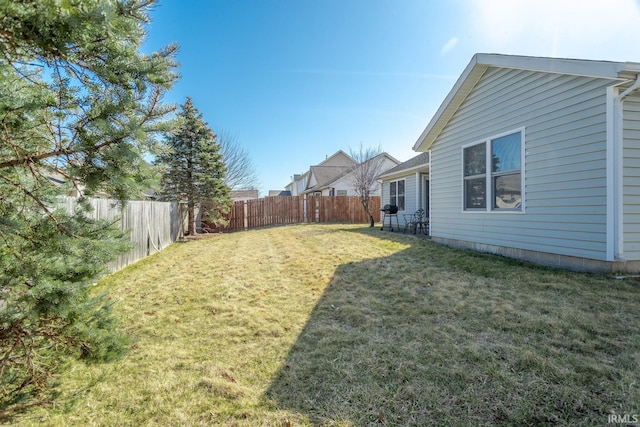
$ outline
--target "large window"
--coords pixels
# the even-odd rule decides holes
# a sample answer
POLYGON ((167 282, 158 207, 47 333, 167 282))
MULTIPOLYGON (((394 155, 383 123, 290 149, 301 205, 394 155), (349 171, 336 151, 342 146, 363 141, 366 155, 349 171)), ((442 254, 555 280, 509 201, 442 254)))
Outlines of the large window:
POLYGON ((522 152, 523 132, 519 131, 505 135, 488 139, 463 148, 463 174, 464 210, 518 211, 522 211, 522 152))
POLYGON ((402 211, 405 210, 405 180, 394 181, 390 182, 390 204, 398 206, 398 210, 402 211))

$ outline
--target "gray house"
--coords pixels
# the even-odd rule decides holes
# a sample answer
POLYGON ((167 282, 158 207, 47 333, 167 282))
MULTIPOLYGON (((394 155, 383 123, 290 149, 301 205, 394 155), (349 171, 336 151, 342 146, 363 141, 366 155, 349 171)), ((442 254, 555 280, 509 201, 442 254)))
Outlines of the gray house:
POLYGON ((424 209, 427 214, 429 211, 429 153, 427 152, 418 155, 386 171, 377 177, 382 186, 381 205, 389 204, 398 206, 398 222, 400 226, 404 226, 406 220, 420 208, 424 209))
POLYGON ((484 54, 477 54, 472 59, 414 146, 415 151, 430 152, 430 218, 432 239, 441 243, 501 254, 549 265, 589 271, 640 271, 640 63, 596 61, 484 54))

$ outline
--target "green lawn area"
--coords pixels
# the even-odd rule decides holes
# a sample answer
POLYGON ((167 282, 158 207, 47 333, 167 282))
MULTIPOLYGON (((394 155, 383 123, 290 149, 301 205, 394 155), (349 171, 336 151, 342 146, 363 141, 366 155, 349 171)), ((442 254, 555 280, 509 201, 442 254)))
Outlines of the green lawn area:
POLYGON ((109 292, 122 326, 136 341, 127 356, 112 363, 89 365, 74 362, 60 378, 60 394, 52 405, 37 407, 10 422, 26 425, 178 426, 219 425, 245 426, 352 425, 476 425, 606 425, 610 414, 640 414, 640 279, 581 274, 541 268, 499 257, 451 249, 411 236, 355 225, 297 225, 234 233, 177 244, 101 281, 95 290, 109 292))

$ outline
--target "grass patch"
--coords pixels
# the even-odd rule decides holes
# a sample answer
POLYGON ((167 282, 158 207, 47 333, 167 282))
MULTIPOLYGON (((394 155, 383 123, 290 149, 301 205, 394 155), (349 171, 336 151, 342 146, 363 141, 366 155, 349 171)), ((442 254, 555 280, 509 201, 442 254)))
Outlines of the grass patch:
POLYGON ((350 225, 299 225, 235 233, 175 245, 102 281, 96 290, 110 292, 123 328, 136 340, 128 356, 113 363, 94 365, 73 364, 61 379, 60 396, 51 407, 35 408, 12 422, 55 425, 372 425, 604 425, 609 414, 640 414, 640 282, 540 268, 499 257, 447 248, 410 236, 350 225))

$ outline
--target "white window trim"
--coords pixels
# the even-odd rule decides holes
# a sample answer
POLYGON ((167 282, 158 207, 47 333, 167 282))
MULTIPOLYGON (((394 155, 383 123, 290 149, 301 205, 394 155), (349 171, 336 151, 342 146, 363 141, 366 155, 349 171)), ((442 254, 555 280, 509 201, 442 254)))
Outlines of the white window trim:
MULTIPOLYGON (((399 183, 397 182, 403 181, 404 183, 404 205, 401 210, 399 206, 398 212, 404 212, 406 209, 407 193, 406 178, 401 178, 395 180, 389 181, 389 203, 392 204, 391 199, 391 184, 394 183, 399 183)), ((397 199, 398 195, 397 190, 397 184, 396 185, 396 206, 397 204, 397 199)))
POLYGON ((525 213, 526 209, 525 200, 526 202, 525 187, 525 137, 526 139, 525 127, 519 128, 497 134, 466 144, 461 147, 461 178, 462 183, 461 206, 461 212, 465 214, 483 213, 502 214, 517 214, 521 215, 525 213), (510 209, 493 209, 493 195, 491 159, 491 141, 505 136, 514 134, 521 133, 521 147, 520 151, 521 157, 521 189, 522 201, 520 210, 510 209), (464 149, 483 143, 485 143, 487 167, 485 175, 486 183, 486 205, 485 209, 465 209, 464 149))

